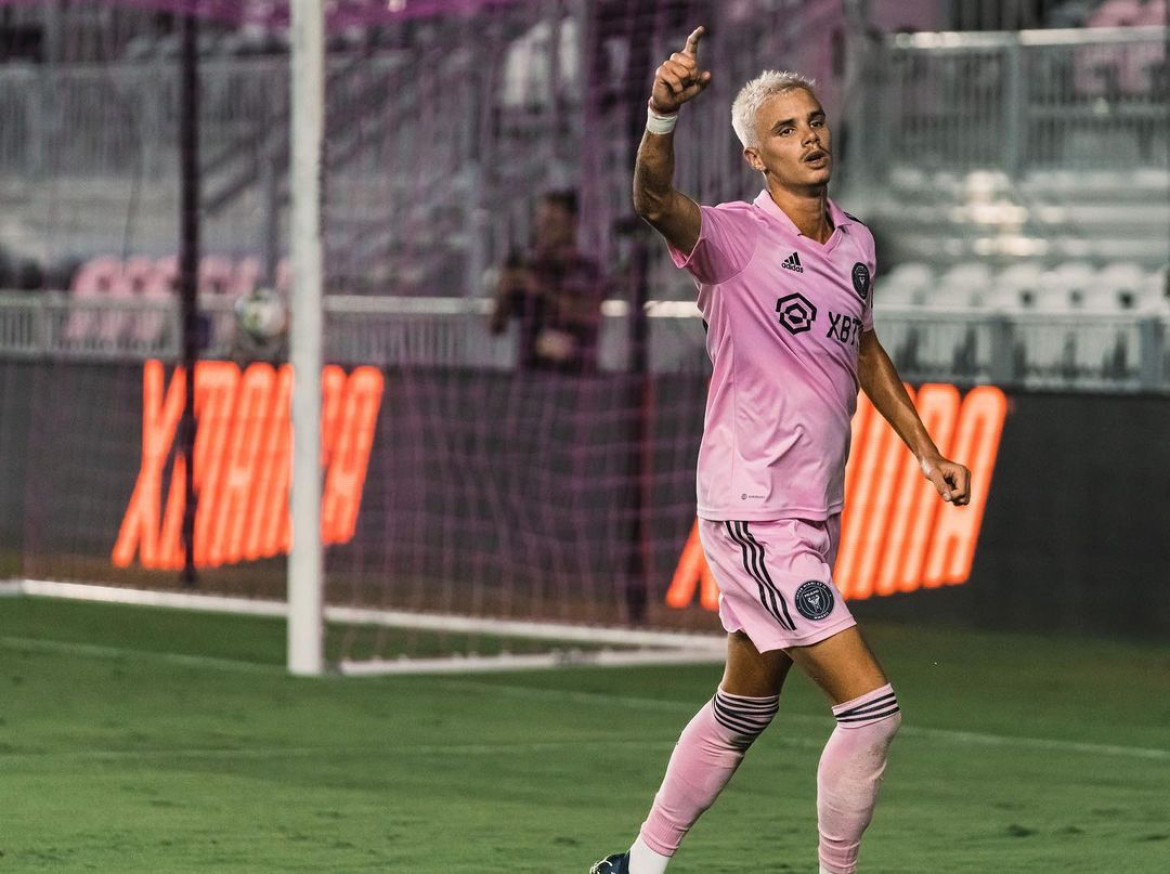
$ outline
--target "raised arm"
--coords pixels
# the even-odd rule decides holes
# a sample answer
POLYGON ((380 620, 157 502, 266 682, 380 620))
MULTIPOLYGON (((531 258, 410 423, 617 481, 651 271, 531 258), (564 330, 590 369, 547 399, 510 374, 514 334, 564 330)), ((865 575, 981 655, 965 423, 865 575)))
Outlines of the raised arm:
POLYGON ((860 345, 859 376, 861 386, 877 410, 889 423, 918 460, 924 474, 933 484, 943 499, 959 506, 966 505, 970 499, 970 472, 965 466, 943 457, 924 426, 892 362, 878 340, 874 330, 863 333, 860 345))
POLYGON ((661 234, 675 248, 689 255, 699 238, 701 225, 701 212, 696 203, 673 187, 674 156, 673 151, 673 130, 681 106, 701 93, 711 80, 711 72, 698 69, 698 47, 705 30, 699 26, 690 35, 683 50, 674 53, 657 69, 650 99, 648 125, 639 148, 634 173, 633 200, 635 211, 661 234))

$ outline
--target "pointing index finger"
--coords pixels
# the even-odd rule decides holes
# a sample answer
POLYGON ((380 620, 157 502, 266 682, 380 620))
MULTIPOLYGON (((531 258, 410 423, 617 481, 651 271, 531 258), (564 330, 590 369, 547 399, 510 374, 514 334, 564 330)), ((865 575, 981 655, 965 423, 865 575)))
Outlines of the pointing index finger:
POLYGON ((697 57, 699 44, 702 37, 705 33, 705 27, 699 26, 688 36, 684 52, 693 56, 697 57))

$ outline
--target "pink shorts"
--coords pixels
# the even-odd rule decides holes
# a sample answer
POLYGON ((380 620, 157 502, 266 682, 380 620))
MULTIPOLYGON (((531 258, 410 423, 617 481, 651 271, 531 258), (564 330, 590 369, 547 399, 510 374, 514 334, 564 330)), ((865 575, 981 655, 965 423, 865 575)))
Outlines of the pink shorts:
POLYGON ((720 618, 727 632, 743 631, 760 652, 814 644, 857 624, 832 579, 840 528, 839 514, 823 522, 796 519, 756 522, 699 520, 699 533, 705 556, 720 590, 720 618))

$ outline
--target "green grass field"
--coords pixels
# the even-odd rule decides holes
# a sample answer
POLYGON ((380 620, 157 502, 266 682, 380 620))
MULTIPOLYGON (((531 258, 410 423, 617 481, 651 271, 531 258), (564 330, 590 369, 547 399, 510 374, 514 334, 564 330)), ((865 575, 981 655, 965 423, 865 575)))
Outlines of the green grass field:
MULTIPOLYGON (((718 668, 588 669, 486 676, 303 680, 283 675, 284 628, 278 622, 20 598, 0 601, 0 873, 13 872, 476 872, 584 872, 596 857, 628 845, 645 811, 677 734, 718 681, 718 668)), ((904 872, 1166 874, 1170 867, 1170 647, 882 626, 868 634, 893 678, 905 713, 880 805, 861 855, 865 874, 904 872)), ((814 768, 832 722, 819 695, 804 679, 792 679, 780 715, 679 854, 671 872, 815 872, 814 768)))

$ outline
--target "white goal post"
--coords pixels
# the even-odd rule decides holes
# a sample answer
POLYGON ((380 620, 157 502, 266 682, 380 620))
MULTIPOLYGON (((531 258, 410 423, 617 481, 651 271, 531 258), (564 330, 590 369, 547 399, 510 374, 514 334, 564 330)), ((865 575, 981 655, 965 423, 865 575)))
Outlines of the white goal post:
MULTIPOLYGON (((323 328, 322 164, 325 130, 325 17, 323 0, 291 0, 290 40, 291 110, 291 160, 289 174, 291 209, 289 251, 292 267, 290 359, 295 373, 291 406, 293 433, 291 508, 292 543, 288 565, 287 608, 287 665, 293 675, 318 676, 327 672, 324 644, 326 622, 409 628, 447 633, 468 633, 552 641, 559 647, 541 653, 440 658, 344 660, 330 668, 351 674, 521 669, 580 664, 615 665, 658 663, 713 662, 722 660, 726 644, 719 636, 494 619, 359 608, 327 607, 324 603, 324 566, 321 527, 322 474, 320 469, 321 381, 299 375, 321 373, 323 328), (565 642, 579 642, 598 649, 564 649, 565 642), (606 645, 621 646, 622 650, 605 649, 606 645)), ((209 602, 156 593, 130 593, 157 605, 200 609, 209 602)), ((283 605, 219 598, 224 609, 279 611, 283 605)), ((128 597, 117 590, 105 594, 118 598, 128 597)))
POLYGON ((291 408, 293 428, 291 508, 292 543, 288 565, 288 668, 295 675, 319 675, 324 672, 323 553, 320 530, 321 500, 320 440, 322 340, 323 252, 321 233, 321 185, 324 126, 324 5, 322 0, 291 0, 290 74, 292 78, 290 191, 292 208, 290 250, 292 269, 290 356, 294 374, 291 408))

